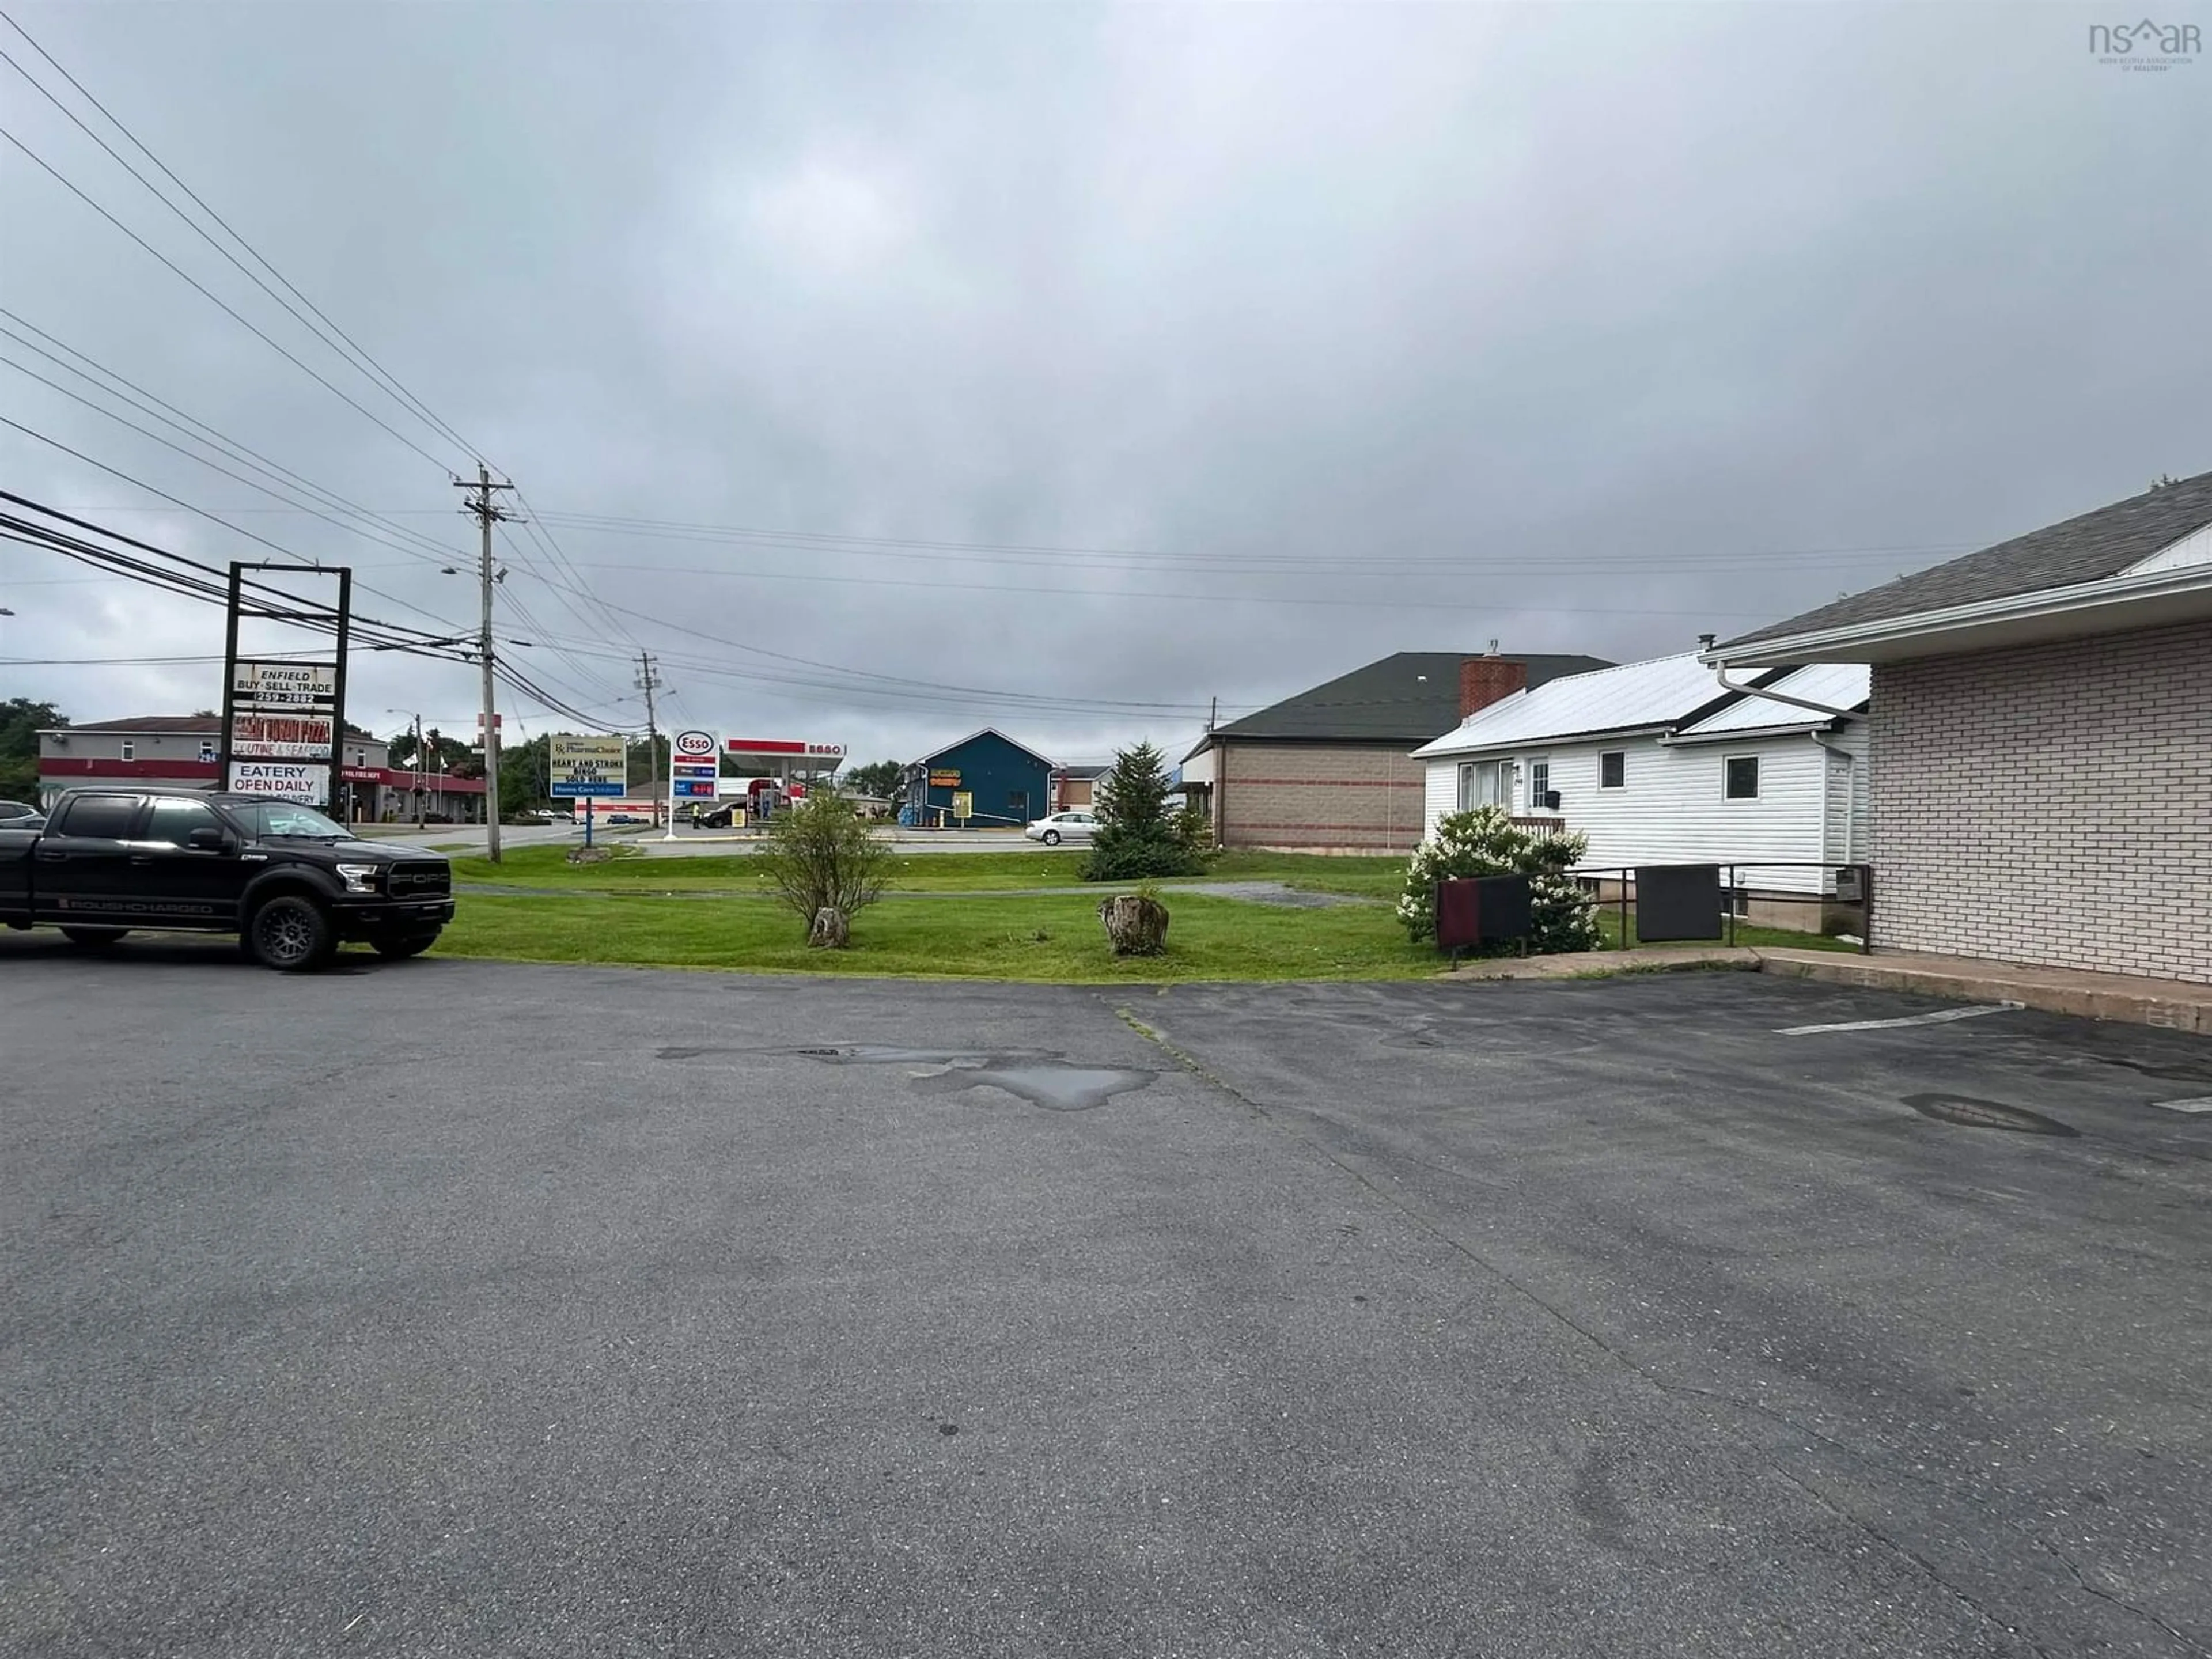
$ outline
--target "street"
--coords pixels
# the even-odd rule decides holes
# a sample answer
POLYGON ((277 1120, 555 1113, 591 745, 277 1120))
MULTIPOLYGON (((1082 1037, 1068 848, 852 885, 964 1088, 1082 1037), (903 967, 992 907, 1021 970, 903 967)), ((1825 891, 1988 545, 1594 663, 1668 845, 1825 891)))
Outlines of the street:
POLYGON ((1911 1024, 1940 1004, 1747 975, 1651 975, 1596 983, 1081 988, 817 981, 354 957, 330 975, 283 979, 240 965, 224 941, 148 942, 94 963, 44 935, 0 938, 3 1316, 0 1654, 264 1655, 2194 1655, 2212 1642, 2212 1436, 2201 1397, 2211 1366, 2212 1121, 2212 1043, 2010 1010, 1911 1024))
MULTIPOLYGON (((672 842, 664 830, 643 829, 625 825, 612 833, 601 829, 599 836, 634 847, 648 857, 744 855, 761 844, 757 835, 725 830, 697 830, 680 823, 672 842)), ((878 833, 901 854, 1049 851, 1042 843, 1003 831, 902 830, 884 824, 878 833)), ((395 844, 482 853, 487 837, 483 825, 460 824, 392 830, 389 826, 378 830, 374 839, 395 844)), ((582 844, 582 828, 560 821, 550 825, 502 825, 503 848, 582 844)))

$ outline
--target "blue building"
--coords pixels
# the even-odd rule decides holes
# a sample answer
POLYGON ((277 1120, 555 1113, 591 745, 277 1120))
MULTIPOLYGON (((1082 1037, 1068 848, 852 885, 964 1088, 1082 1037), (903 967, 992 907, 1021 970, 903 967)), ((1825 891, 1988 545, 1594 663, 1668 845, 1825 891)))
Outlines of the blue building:
POLYGON ((933 827, 963 822, 959 808, 966 805, 965 823, 981 828, 1021 827, 1049 811, 1050 780, 1055 766, 1048 758, 988 727, 908 765, 900 813, 901 823, 933 827))

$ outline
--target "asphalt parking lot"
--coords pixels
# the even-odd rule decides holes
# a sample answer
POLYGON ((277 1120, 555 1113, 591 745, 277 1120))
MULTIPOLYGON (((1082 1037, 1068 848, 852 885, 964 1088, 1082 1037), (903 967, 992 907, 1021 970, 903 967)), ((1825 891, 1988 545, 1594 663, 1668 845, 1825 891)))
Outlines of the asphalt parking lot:
POLYGON ((128 945, 110 962, 0 937, 1 1653, 31 1655, 2188 1655, 2211 1644, 2212 1111, 2212 1042, 2011 1011, 1899 1026, 1949 1009, 1911 997, 1726 974, 1553 983, 1092 989, 818 981, 353 957, 334 975, 293 980, 235 965, 224 944, 128 945))

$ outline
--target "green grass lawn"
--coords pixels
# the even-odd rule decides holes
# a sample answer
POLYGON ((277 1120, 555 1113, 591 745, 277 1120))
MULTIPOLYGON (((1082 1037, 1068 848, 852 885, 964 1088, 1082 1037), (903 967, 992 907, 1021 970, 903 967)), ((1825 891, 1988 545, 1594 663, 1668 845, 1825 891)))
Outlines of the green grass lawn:
POLYGON ((1081 896, 943 901, 886 899, 854 918, 851 948, 842 952, 810 950, 799 920, 778 904, 661 899, 645 896, 615 898, 468 896, 435 950, 441 955, 588 963, 1058 982, 1164 982, 1195 980, 1402 979, 1433 975, 1443 965, 1434 950, 1412 945, 1386 908, 1297 910, 1190 895, 1172 898, 1168 953, 1157 958, 1115 958, 1110 953, 1091 898, 1081 896))
MULTIPOLYGON (((765 888, 759 866, 750 854, 655 857, 618 845, 617 857, 604 863, 572 866, 562 846, 533 846, 512 849, 497 866, 477 855, 453 858, 454 879, 471 884, 646 893, 746 891, 765 888)), ((1082 853, 1075 849, 910 854, 893 858, 890 886, 899 891, 988 892, 1079 884, 1082 853)), ((1404 860, 1231 852, 1213 860, 1201 880, 1276 880, 1304 890, 1394 899, 1403 884, 1404 860)))
MULTIPOLYGON (((1446 964, 1431 947, 1410 944, 1390 909, 1382 906, 1299 909, 1170 891, 1170 951, 1161 958, 1112 957, 1090 896, 989 896, 969 901, 891 897, 864 910, 854 920, 852 947, 842 953, 808 949, 801 922, 777 902, 665 898, 643 891, 620 896, 466 896, 437 948, 439 954, 567 963, 1057 982, 1165 982, 1192 980, 1402 979, 1431 975, 1446 964)), ((1814 935, 1740 927, 1739 944, 1844 948, 1814 935)), ((1616 920, 1607 914, 1603 925, 1611 945, 1616 920)))

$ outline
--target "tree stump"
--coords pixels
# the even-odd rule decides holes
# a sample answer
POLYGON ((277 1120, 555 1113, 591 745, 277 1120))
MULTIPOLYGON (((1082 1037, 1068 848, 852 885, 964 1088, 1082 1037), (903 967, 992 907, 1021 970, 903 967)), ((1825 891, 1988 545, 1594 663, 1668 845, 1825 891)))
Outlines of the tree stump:
POLYGON ((1170 919, 1168 909, 1157 901, 1136 893, 1114 895, 1102 901, 1097 911, 1115 956, 1160 954, 1164 950, 1170 919))
POLYGON ((810 931, 809 945, 816 948, 842 949, 848 946, 849 940, 849 922, 845 912, 835 907, 826 906, 817 910, 810 931))

